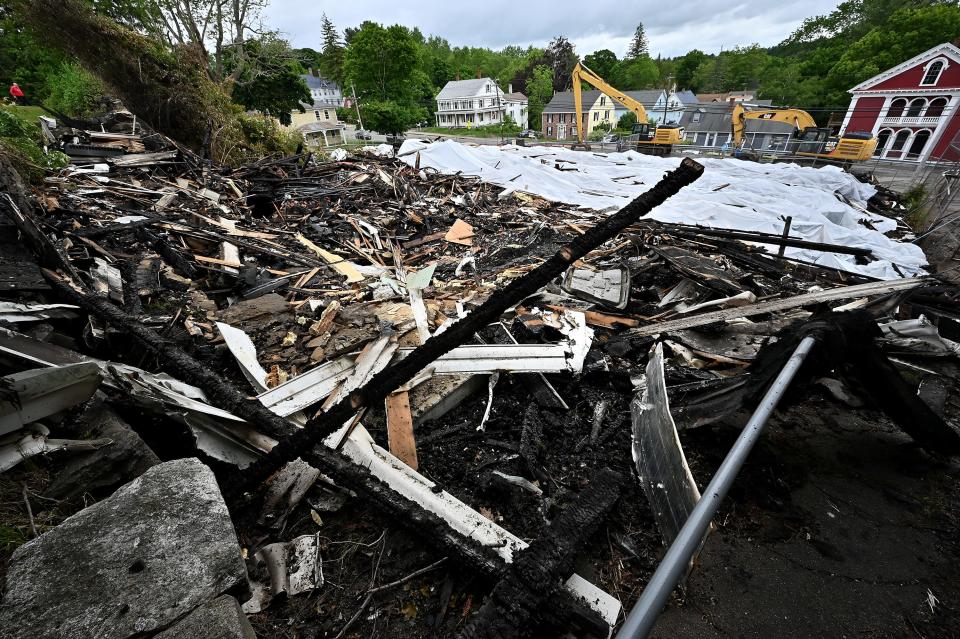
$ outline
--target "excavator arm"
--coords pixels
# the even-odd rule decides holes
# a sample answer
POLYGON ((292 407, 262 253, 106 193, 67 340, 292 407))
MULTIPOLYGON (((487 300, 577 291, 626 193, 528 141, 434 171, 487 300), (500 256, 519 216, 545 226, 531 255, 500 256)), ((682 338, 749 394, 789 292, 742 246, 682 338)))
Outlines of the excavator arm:
POLYGON ((639 102, 613 87, 584 65, 578 62, 573 71, 572 76, 576 118, 576 124, 578 140, 582 144, 585 138, 582 107, 581 82, 586 82, 625 107, 636 115, 638 123, 647 123, 647 115, 644 106, 639 102))
POLYGON ((816 127, 816 121, 805 111, 791 108, 775 109, 746 110, 741 103, 737 103, 734 107, 731 120, 732 126, 732 144, 734 148, 739 148, 742 144, 744 135, 746 120, 753 119, 768 120, 792 124, 797 130, 801 131, 809 127, 816 127))

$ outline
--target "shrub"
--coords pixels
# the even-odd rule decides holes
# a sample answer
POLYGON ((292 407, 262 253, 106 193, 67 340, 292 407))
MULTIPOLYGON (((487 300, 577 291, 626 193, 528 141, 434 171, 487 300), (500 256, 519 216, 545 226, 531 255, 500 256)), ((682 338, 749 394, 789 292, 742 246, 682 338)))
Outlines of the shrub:
POLYGON ((74 117, 84 117, 94 112, 101 103, 104 93, 103 84, 94 76, 75 63, 64 62, 59 68, 48 80, 50 93, 46 103, 53 109, 74 117))
POLYGON ((39 125, 31 125, 8 111, 0 109, 0 152, 8 156, 11 162, 20 174, 32 182, 41 180, 46 171, 62 168, 69 163, 69 158, 60 151, 43 149, 40 145, 42 139, 39 125))

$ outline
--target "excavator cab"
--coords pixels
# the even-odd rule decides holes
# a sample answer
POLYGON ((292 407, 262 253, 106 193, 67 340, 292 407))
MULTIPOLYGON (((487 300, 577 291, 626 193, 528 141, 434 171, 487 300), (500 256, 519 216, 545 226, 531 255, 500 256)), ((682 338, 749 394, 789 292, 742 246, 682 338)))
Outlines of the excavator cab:
POLYGON ((636 136, 636 140, 640 142, 649 141, 653 140, 655 128, 648 123, 638 123, 633 125, 632 132, 633 136, 636 136))
POLYGON ((847 162, 858 162, 867 160, 871 158, 878 142, 870 133, 860 133, 856 132, 846 133, 840 137, 832 136, 829 128, 807 127, 797 133, 790 146, 791 152, 798 155, 814 156, 847 162))

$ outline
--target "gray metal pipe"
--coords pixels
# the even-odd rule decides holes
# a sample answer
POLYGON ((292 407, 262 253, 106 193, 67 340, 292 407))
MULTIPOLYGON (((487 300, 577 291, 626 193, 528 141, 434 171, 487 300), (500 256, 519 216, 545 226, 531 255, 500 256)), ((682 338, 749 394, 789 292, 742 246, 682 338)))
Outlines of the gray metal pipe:
POLYGON ((683 526, 618 633, 615 639, 642 639, 648 636, 672 591, 686 570, 721 502, 726 496, 740 469, 763 430, 768 419, 816 341, 813 337, 807 336, 799 344, 765 395, 683 526))

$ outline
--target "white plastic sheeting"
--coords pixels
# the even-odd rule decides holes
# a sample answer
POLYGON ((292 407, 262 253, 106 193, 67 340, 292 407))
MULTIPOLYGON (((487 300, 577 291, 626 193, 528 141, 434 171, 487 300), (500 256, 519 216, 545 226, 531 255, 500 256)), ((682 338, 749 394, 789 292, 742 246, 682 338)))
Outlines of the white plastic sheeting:
MULTIPOLYGON (((701 225, 716 228, 782 233, 786 216, 792 216, 791 236, 808 240, 870 249, 876 259, 868 264, 857 264, 853 256, 787 247, 787 256, 854 273, 885 279, 901 278, 893 264, 906 276, 918 275, 927 262, 919 246, 898 242, 883 235, 896 227, 894 220, 866 211, 866 202, 876 190, 835 166, 813 168, 786 163, 764 164, 728 158, 722 159, 705 158, 697 160, 706 166, 703 177, 657 208, 650 217, 660 221, 701 225)), ((679 165, 681 158, 662 158, 630 152, 604 154, 538 146, 468 146, 450 140, 429 144, 419 140, 407 139, 397 155, 403 161, 413 166, 419 151, 420 167, 432 167, 444 173, 462 172, 506 188, 535 194, 550 200, 601 211, 618 209, 653 186, 665 173, 679 165)))

